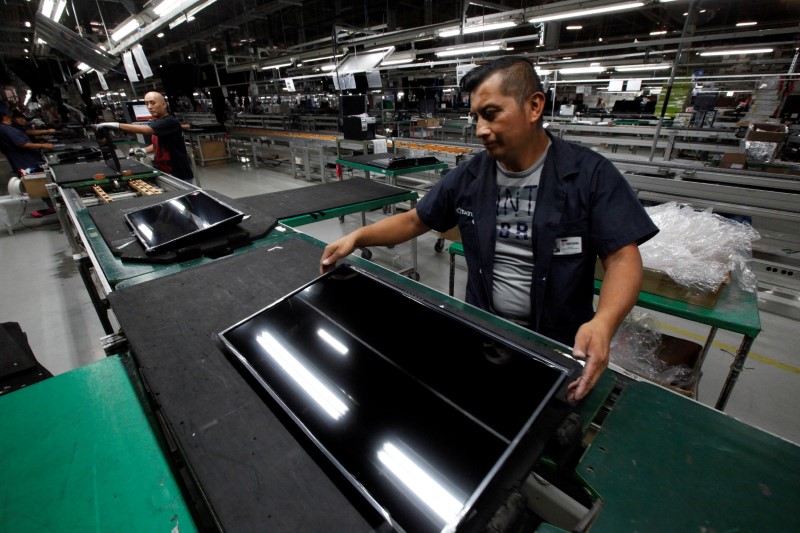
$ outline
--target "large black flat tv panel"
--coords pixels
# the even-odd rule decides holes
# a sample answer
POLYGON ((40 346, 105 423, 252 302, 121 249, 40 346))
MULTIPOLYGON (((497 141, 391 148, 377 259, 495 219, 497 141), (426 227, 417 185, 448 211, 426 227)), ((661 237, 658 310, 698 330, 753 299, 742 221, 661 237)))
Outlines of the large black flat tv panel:
POLYGON ((243 220, 245 214, 200 190, 198 190, 143 208, 132 211, 124 215, 127 222, 147 253, 156 253, 174 249, 192 239, 198 238, 222 227, 239 223, 243 220))
POLYGON ((579 370, 577 363, 560 354, 526 350, 455 314, 431 304, 359 268, 344 264, 218 334, 222 348, 255 379, 254 385, 265 390, 355 488, 396 530, 412 532, 480 530, 498 508, 486 503, 507 496, 508 483, 519 483, 528 474, 536 458, 529 457, 531 449, 543 447, 553 431, 547 425, 563 414, 565 385, 569 374, 579 370))

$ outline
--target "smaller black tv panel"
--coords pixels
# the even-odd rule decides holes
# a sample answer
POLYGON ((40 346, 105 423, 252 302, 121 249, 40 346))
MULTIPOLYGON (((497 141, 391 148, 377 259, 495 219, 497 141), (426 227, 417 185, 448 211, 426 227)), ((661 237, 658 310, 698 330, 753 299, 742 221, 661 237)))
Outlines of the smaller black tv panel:
POLYGON ((194 191, 189 193, 143 208, 125 214, 126 221, 147 253, 157 253, 171 250, 220 228, 240 223, 243 219, 244 213, 226 204, 202 191, 194 191))

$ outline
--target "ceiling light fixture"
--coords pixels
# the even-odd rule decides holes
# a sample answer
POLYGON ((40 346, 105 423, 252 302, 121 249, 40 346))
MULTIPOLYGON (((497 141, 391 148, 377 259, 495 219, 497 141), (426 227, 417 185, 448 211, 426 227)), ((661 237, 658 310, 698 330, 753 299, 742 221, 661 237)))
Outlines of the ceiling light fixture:
POLYGON ((757 22, 753 21, 751 22, 741 22, 736 24, 736 27, 740 27, 753 26, 757 25, 757 22))
POLYGON ((495 51, 504 49, 501 44, 492 44, 490 45, 452 49, 436 52, 435 55, 439 57, 450 57, 460 55, 471 54, 495 51))
POLYGON ((528 19, 528 22, 535 24, 550 21, 567 19, 619 11, 636 8, 644 6, 644 2, 626 2, 628 3, 615 4, 594 8, 583 9, 539 16, 528 19))
POLYGON ((412 51, 408 51, 406 52, 395 52, 393 53, 381 62, 381 66, 386 66, 403 64, 410 63, 416 60, 416 53, 412 51))
POLYGON ((665 30, 657 30, 659 31, 654 31, 649 33, 650 36, 664 35, 668 32, 665 30))
POLYGON ((474 24, 469 26, 465 26, 462 33, 461 27, 455 27, 445 28, 439 31, 438 35, 443 38, 460 35, 464 35, 514 27, 518 25, 518 22, 514 20, 508 20, 504 21, 485 24, 474 24))
POLYGON ((182 14, 177 18, 169 23, 169 30, 173 29, 183 23, 187 21, 187 16, 183 14, 182 14))
POLYGON ((517 26, 517 22, 512 20, 506 21, 493 23, 468 26, 464 27, 463 34, 469 34, 495 30, 500 29, 508 28, 517 26))
POLYGON ((166 15, 182 7, 189 2, 185 0, 165 0, 153 9, 153 11, 157 16, 161 17, 166 15))
POLYGON ((63 14, 67 5, 66 0, 59 0, 56 5, 55 10, 51 18, 56 22, 58 22, 63 14))
POLYGON ((668 69, 672 67, 672 65, 668 63, 662 63, 658 64, 650 64, 628 65, 623 65, 611 67, 608 67, 620 72, 647 71, 654 70, 661 70, 668 69))
POLYGON ((761 49, 743 49, 735 50, 737 49, 702 52, 698 55, 706 57, 714 56, 735 55, 747 55, 769 53, 773 52, 773 48, 763 48, 761 49))
POLYGON ((198 6, 193 8, 189 11, 187 15, 191 18, 202 10, 216 2, 216 0, 207 0, 198 6))
POLYGON ((601 66, 591 66, 587 67, 580 67, 566 68, 558 69, 557 72, 562 75, 577 74, 598 73, 602 72, 606 70, 606 68, 601 66))
POLYGON ((581 30, 583 27, 580 25, 569 25, 565 27, 568 30, 581 30))
POLYGON ((284 63, 264 66, 260 69, 263 70, 278 69, 284 67, 292 66, 293 62, 287 62, 289 63, 284 63))
POLYGON ((137 30, 140 26, 140 21, 134 18, 125 23, 121 26, 116 29, 111 35, 111 39, 116 42, 120 41, 125 37, 137 30))

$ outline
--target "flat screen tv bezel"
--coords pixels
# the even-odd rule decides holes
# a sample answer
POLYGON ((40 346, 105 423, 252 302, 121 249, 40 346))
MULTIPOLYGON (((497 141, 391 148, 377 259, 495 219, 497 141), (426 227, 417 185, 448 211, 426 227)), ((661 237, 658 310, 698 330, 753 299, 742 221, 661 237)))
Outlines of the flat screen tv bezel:
POLYGON ((188 241, 194 240, 200 236, 226 226, 238 224, 244 219, 245 213, 202 190, 194 190, 147 206, 124 213, 125 220, 139 242, 148 254, 153 254, 171 251, 188 241), (151 244, 133 219, 138 215, 162 208, 165 204, 186 198, 194 195, 198 195, 208 199, 228 213, 226 217, 216 221, 207 227, 190 231, 179 236, 157 244, 151 244))
MULTIPOLYGON (((531 450, 541 443, 542 435, 531 436, 552 420, 553 411, 563 414, 565 407, 564 396, 569 377, 580 373, 580 364, 566 356, 549 350, 555 359, 524 347, 468 319, 407 292, 362 268, 344 262, 334 269, 279 299, 257 312, 218 333, 215 338, 223 351, 242 367, 277 404, 344 477, 387 522, 398 531, 429 531, 418 527, 408 528, 402 523, 395 520, 394 516, 371 491, 368 483, 354 475, 325 445, 326 439, 330 442, 330 436, 315 434, 312 428, 317 424, 308 418, 308 413, 314 410, 309 406, 297 411, 290 406, 297 400, 291 397, 297 394, 297 389, 282 396, 279 391, 286 386, 276 382, 272 383, 259 372, 257 357, 241 353, 230 338, 231 332, 257 318, 263 313, 275 310, 273 314, 285 310, 282 306, 298 304, 299 300, 293 300, 296 296, 331 276, 356 274, 363 275, 395 292, 398 296, 412 300, 428 312, 440 314, 485 336, 493 341, 511 348, 541 363, 540 370, 548 366, 556 377, 550 385, 550 389, 540 393, 543 399, 524 421, 513 436, 508 438, 507 446, 482 480, 467 497, 460 512, 439 529, 430 529, 430 531, 461 531, 462 527, 472 530, 480 520, 487 521, 496 509, 487 511, 486 502, 497 498, 498 485, 508 482, 511 469, 519 469, 520 462, 525 463, 531 450)), ((357 309, 364 304, 371 305, 354 298, 342 305, 350 309, 357 309)), ((400 332, 405 331, 409 324, 393 323, 400 332)), ((408 319, 417 324, 422 319, 419 315, 408 319)), ((419 514, 431 515, 430 510, 420 510, 419 514)), ((433 525, 429 518, 423 518, 423 523, 433 525)), ((353 400, 359 405, 365 405, 357 397, 353 400)), ((381 299, 381 305, 387 306, 392 304, 381 299)), ((321 315, 328 319, 328 314, 321 315)))

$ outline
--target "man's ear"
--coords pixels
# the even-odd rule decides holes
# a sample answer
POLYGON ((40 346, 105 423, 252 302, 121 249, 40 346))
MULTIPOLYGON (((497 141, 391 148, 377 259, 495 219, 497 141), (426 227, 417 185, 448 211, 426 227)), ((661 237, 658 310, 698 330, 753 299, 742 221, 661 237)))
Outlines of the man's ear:
POLYGON ((545 95, 541 92, 536 92, 529 97, 530 113, 529 119, 531 124, 541 119, 544 112, 545 106, 545 95))

